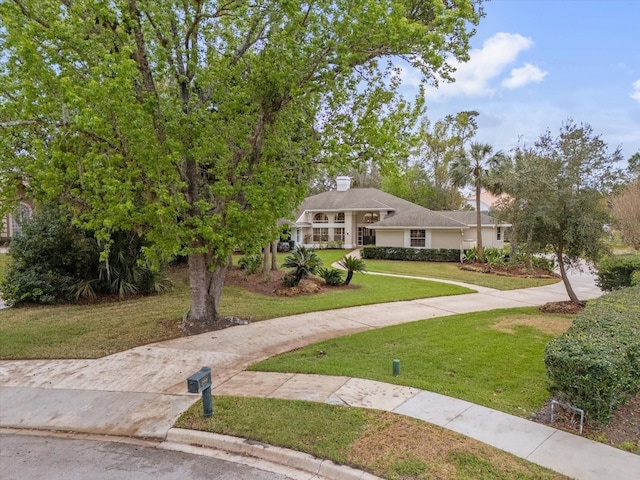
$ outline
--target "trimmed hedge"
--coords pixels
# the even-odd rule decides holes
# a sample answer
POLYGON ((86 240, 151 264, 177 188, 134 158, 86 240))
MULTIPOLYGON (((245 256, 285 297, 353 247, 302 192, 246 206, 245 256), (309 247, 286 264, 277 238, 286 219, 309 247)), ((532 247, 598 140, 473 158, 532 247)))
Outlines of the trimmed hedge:
POLYGON ((618 256, 608 257, 602 260, 598 265, 598 277, 597 284, 602 290, 611 291, 631 286, 634 272, 640 272, 640 254, 632 254, 618 256))
POLYGON ((408 261, 448 262, 460 262, 460 249, 431 249, 413 248, 365 246, 361 249, 361 258, 366 259, 399 260, 408 261))
POLYGON ((551 383, 550 390, 554 397, 584 409, 590 423, 597 427, 607 424, 613 412, 630 397, 640 392, 640 285, 609 293, 596 300, 589 302, 585 310, 579 314, 567 332, 547 345, 545 353, 545 363, 551 383))

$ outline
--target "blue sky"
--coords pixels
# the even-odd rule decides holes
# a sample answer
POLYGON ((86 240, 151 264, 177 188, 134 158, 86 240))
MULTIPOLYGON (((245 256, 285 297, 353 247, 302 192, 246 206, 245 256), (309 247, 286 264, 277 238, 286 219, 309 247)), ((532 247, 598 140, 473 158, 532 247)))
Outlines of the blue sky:
MULTIPOLYGON (((472 41, 471 60, 459 66, 455 82, 427 92, 427 117, 433 121, 464 110, 479 111, 477 140, 492 144, 495 148, 507 151, 521 141, 529 144, 548 129, 556 135, 562 123, 570 117, 577 123, 589 123, 608 145, 611 152, 620 145, 625 160, 640 149, 640 0, 493 0, 485 4, 486 17, 482 20, 472 41)), ((405 87, 415 86, 417 79, 412 72, 406 70, 403 74, 405 87)))

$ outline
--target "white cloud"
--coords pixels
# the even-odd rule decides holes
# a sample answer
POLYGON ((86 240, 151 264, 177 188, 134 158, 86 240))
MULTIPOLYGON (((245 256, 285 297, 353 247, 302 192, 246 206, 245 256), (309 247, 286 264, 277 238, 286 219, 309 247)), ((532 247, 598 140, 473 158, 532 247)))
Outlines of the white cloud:
POLYGON ((506 88, 513 89, 521 87, 530 83, 540 83, 548 73, 528 63, 526 63, 524 67, 512 69, 509 77, 503 80, 501 85, 506 88))
POLYGON ((492 87, 491 82, 502 75, 509 65, 513 64, 521 52, 530 48, 534 44, 533 40, 522 35, 500 32, 485 41, 481 49, 471 49, 470 54, 470 60, 465 63, 450 61, 451 65, 457 69, 454 75, 456 81, 452 83, 441 82, 439 89, 428 89, 427 97, 435 98, 446 96, 465 96, 469 97, 490 96, 495 93, 495 87, 492 87))
POLYGON ((411 67, 396 66, 397 74, 403 85, 411 87, 419 87, 421 84, 421 76, 417 70, 411 67))
POLYGON ((640 102, 640 79, 633 83, 634 92, 630 95, 632 99, 634 99, 640 102))

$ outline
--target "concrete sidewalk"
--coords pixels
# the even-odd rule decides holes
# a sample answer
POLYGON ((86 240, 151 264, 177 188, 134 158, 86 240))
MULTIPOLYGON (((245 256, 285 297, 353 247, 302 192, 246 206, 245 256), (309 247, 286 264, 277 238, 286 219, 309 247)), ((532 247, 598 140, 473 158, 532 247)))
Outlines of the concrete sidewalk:
MULTIPOLYGON (((541 305, 547 302, 568 299, 562 283, 524 290, 504 291, 487 290, 472 294, 356 307, 285 317, 140 347, 95 360, 0 361, 0 427, 58 430, 160 439, 165 439, 177 417, 199 398, 186 393, 186 378, 204 365, 212 366, 214 393, 233 392, 241 394, 251 376, 244 368, 260 360, 322 340, 381 327, 454 314, 501 308, 541 305)), ((362 406, 394 411, 437 423, 437 414, 449 419, 443 426, 505 449, 520 444, 515 454, 559 471, 573 467, 571 475, 579 479, 604 478, 588 461, 599 457, 609 472, 619 464, 620 474, 610 478, 637 478, 626 473, 640 471, 639 457, 516 418, 501 424, 504 414, 456 400, 413 389, 411 398, 403 389, 401 404, 385 403, 389 396, 378 392, 399 389, 359 380, 328 377, 315 378, 303 388, 295 386, 303 377, 271 377, 267 373, 249 383, 254 387, 264 384, 264 393, 252 391, 256 396, 291 395, 295 398, 350 404, 349 388, 360 392, 362 406), (500 426, 487 437, 491 424, 500 426), (276 387, 269 378, 282 383, 276 387)), ((572 276, 572 284, 580 298, 589 299, 600 295, 591 275, 572 276)))

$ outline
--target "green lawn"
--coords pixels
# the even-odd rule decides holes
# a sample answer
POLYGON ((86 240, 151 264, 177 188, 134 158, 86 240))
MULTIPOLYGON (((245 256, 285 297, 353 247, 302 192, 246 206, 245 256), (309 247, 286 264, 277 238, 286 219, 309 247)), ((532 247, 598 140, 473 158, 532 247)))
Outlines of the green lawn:
POLYGON ((226 286, 221 301, 221 310, 223 314, 236 316, 253 320, 259 320, 309 312, 388 302, 471 293, 473 290, 448 284, 421 280, 407 279, 361 274, 355 274, 351 284, 354 288, 335 288, 328 292, 306 296, 291 297, 265 296, 247 291, 239 287, 226 286))
MULTIPOLYGON (((0 310, 0 359, 54 358, 95 358, 142 345, 181 336, 178 325, 189 306, 189 291, 186 272, 184 268, 172 271, 175 288, 168 293, 121 301, 107 302, 89 305, 30 306, 0 310)), ((457 286, 431 282, 356 274, 352 283, 358 288, 338 289, 318 295, 294 297, 263 296, 234 286, 225 286, 221 302, 221 314, 250 319, 254 321, 307 312, 383 302, 466 293, 471 291, 457 286)))
POLYGON ((556 283, 561 279, 520 278, 460 270, 458 263, 436 262, 416 262, 385 260, 365 260, 367 270, 373 272, 388 273, 453 280, 501 290, 508 290, 541 286, 556 283))
POLYGON ((8 267, 11 257, 7 254, 0 253, 0 280, 2 280, 8 267))
POLYGON ((548 398, 547 381, 543 360, 545 344, 570 325, 572 317, 540 314, 536 308, 522 308, 473 313, 432 319, 360 333, 319 343, 285 354, 270 358, 251 367, 251 370, 339 375, 363 378, 419 388, 462 399, 502 411, 526 417, 541 406, 548 398), (401 375, 392 376, 392 359, 399 359, 401 363, 401 375))
POLYGON ((216 396, 214 400, 214 415, 206 420, 202 415, 202 402, 195 403, 176 423, 177 427, 237 436, 305 452, 319 458, 326 458, 340 464, 345 464, 392 480, 425 480, 429 479, 458 480, 562 479, 566 477, 464 436, 418 420, 380 411, 341 407, 312 402, 216 396))

